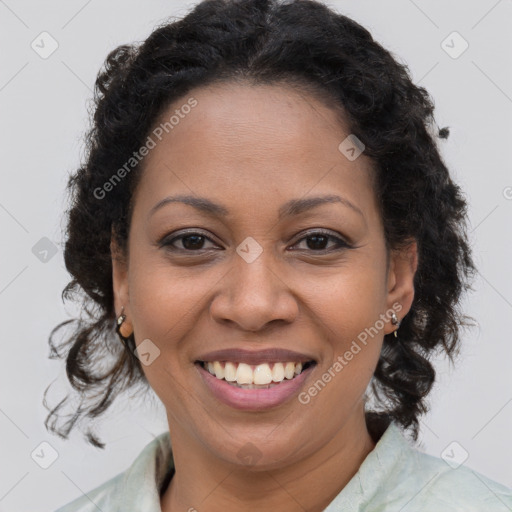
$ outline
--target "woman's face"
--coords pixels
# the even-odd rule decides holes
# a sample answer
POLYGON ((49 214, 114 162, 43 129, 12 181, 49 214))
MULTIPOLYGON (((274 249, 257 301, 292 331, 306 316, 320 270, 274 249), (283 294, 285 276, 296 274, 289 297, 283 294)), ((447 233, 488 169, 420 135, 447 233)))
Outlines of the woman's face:
POLYGON ((159 121, 166 122, 175 113, 172 127, 152 133, 156 144, 145 158, 143 175, 137 188, 130 231, 128 264, 113 260, 116 312, 124 306, 127 319, 122 329, 134 332, 145 375, 166 408, 172 438, 199 447, 211 456, 236 464, 245 464, 247 454, 262 467, 277 467, 318 451, 342 431, 354 433, 364 428, 363 397, 378 360, 384 334, 392 332, 391 311, 401 320, 412 304, 416 245, 402 258, 392 252, 387 266, 384 234, 375 195, 369 157, 338 148, 350 133, 339 122, 335 113, 309 95, 282 85, 257 86, 226 84, 196 89, 169 108, 159 121), (275 386, 243 389, 236 382, 268 382, 270 378, 275 386), (212 375, 199 361, 210 361, 218 375, 212 375), (307 368, 294 378, 288 378, 300 370, 298 361, 307 368), (191 198, 180 202, 177 196, 191 198))

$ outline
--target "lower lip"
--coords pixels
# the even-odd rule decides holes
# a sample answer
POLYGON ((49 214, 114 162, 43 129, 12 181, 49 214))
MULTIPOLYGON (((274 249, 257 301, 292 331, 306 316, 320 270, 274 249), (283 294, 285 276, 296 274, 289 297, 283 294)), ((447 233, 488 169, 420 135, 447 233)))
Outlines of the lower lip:
POLYGON ((209 389, 217 399, 231 407, 244 410, 262 410, 278 406, 285 402, 297 393, 313 369, 317 365, 313 365, 307 368, 297 376, 292 379, 286 379, 277 385, 270 388, 252 389, 245 389, 234 386, 223 380, 217 378, 201 366, 200 362, 195 364, 203 380, 209 389))

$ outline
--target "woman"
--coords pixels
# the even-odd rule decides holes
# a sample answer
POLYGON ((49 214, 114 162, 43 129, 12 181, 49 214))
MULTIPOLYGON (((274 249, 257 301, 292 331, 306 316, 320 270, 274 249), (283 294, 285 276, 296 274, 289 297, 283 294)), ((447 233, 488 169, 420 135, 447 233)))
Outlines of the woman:
MULTIPOLYGON (((447 136, 447 130, 433 131, 433 104, 427 92, 413 84, 407 71, 358 24, 314 1, 210 0, 199 4, 183 19, 160 27, 140 46, 124 45, 111 52, 96 82, 96 104, 87 160, 69 182, 73 194, 65 253, 66 266, 73 278, 64 292, 85 291, 84 302, 95 306, 61 347, 51 344, 57 356, 66 357, 68 376, 88 407, 79 408, 71 422, 58 426, 58 407, 51 411, 46 426, 65 437, 79 418, 100 416, 118 393, 137 384, 149 385, 166 407, 169 430, 147 446, 130 468, 58 511, 263 511, 512 510, 512 491, 463 466, 458 467, 414 449, 401 432, 409 429, 414 440, 436 374, 429 359, 439 348, 452 357, 460 343, 460 329, 469 320, 456 309, 475 269, 466 235, 466 202, 443 162, 434 138, 447 136), (114 327, 122 343, 113 343, 114 327)), ((102 447, 102 442, 90 433, 90 443, 102 447)))

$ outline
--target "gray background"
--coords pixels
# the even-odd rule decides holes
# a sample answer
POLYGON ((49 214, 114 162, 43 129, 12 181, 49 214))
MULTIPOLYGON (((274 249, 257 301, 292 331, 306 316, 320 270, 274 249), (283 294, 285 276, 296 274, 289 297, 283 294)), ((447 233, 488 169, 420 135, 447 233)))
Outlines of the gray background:
MULTIPOLYGON (((98 433, 108 446, 104 452, 85 443, 77 430, 67 442, 47 432, 43 424, 47 413, 41 402, 44 388, 56 379, 55 386, 65 392, 63 362, 49 360, 47 340, 51 328, 74 314, 74 305, 62 305, 60 295, 68 280, 62 257, 62 231, 67 175, 76 168, 83 150, 81 138, 87 126, 87 104, 97 72, 108 52, 119 44, 143 40, 167 16, 183 16, 194 3, 121 0, 111 1, 85 0, 33 1, 0 0, 0 142, 1 154, 0 221, 2 236, 0 263, 1 348, 0 373, 0 511, 45 511, 57 508, 127 468, 145 445, 167 428, 163 408, 125 399, 117 403, 98 425, 98 433), (48 442, 59 455, 49 469, 42 469, 30 455, 43 442, 48 442), (45 60, 30 45, 45 30, 58 42, 58 49, 45 60), (54 246, 57 253, 44 255, 41 248, 54 246)), ((444 359, 438 363, 438 381, 429 399, 433 409, 421 422, 420 448, 434 455, 448 454, 463 464, 500 482, 512 487, 510 430, 512 425, 512 391, 510 323, 512 316, 512 248, 510 223, 512 216, 512 177, 509 150, 511 143, 512 83, 511 48, 512 4, 511 0, 435 1, 417 0, 373 1, 347 0, 328 4, 366 26, 377 40, 408 65, 415 82, 426 87, 435 100, 437 123, 451 128, 451 137, 440 145, 445 160, 470 200, 471 237, 479 272, 472 293, 464 303, 465 310, 479 321, 479 327, 465 333, 462 355, 454 371, 444 359), (441 44, 455 30, 470 44, 465 52, 453 59, 441 44)), ((447 39, 452 55, 462 49, 462 40, 447 39)))

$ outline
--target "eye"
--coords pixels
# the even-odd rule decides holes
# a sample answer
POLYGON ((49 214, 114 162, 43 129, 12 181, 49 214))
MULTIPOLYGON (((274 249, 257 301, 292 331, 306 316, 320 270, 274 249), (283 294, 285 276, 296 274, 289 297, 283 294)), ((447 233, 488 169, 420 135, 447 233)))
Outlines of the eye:
POLYGON ((161 246, 170 248, 172 250, 195 252, 209 249, 208 247, 204 247, 205 242, 209 241, 213 243, 211 239, 202 233, 194 231, 190 231, 174 237, 163 240, 160 244, 161 246), (180 247, 174 244, 178 241, 182 246, 180 247))
MULTIPOLYGON (((351 248, 350 244, 338 236, 334 235, 329 231, 320 230, 317 230, 309 232, 291 247, 296 247, 301 243, 306 242, 306 247, 291 250, 302 250, 318 252, 326 251, 327 252, 334 251, 345 248, 351 248), (330 239, 333 243, 333 246, 327 247, 330 239)), ((215 247, 218 247, 210 238, 201 232, 197 231, 189 231, 170 238, 164 238, 160 243, 160 247, 165 247, 172 251, 193 252, 205 251, 211 249, 211 247, 205 247, 205 243, 211 242, 215 247), (181 243, 181 247, 177 245, 181 243)))
MULTIPOLYGON (((351 246, 341 238, 332 234, 331 232, 322 230, 317 230, 308 233, 295 244, 296 245, 306 240, 306 250, 308 249, 316 252, 336 250, 343 248, 350 248, 351 246), (326 249, 329 239, 334 241, 334 246, 326 249)), ((296 250, 302 250, 301 248, 296 250)))

